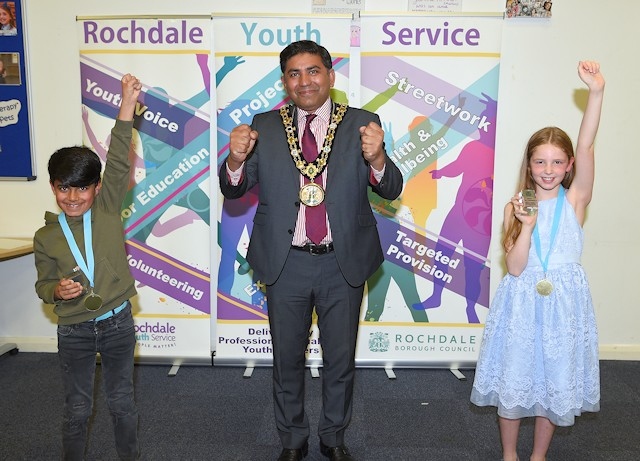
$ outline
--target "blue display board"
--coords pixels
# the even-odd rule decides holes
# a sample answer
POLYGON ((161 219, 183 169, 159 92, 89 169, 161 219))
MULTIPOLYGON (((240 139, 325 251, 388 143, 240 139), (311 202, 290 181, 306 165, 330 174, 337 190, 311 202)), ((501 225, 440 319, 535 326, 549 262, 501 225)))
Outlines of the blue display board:
POLYGON ((26 49, 24 11, 20 0, 14 1, 0 1, 0 179, 27 180, 32 180, 36 179, 30 128, 28 82, 28 78, 26 66, 26 49))

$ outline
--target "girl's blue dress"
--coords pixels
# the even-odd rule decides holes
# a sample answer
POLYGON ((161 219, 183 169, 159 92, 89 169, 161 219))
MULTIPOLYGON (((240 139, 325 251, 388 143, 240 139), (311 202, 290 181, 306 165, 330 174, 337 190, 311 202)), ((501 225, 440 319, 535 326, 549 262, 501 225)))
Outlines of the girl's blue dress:
MULTIPOLYGON (((558 230, 549 260, 546 278, 552 282, 554 288, 550 296, 542 296, 536 292, 536 283, 544 278, 544 272, 532 240, 527 266, 519 277, 506 274, 496 292, 487 317, 470 401, 479 406, 496 406, 499 416, 510 419, 537 416, 547 417, 556 426, 570 426, 582 411, 598 412, 600 395, 597 329, 590 290, 580 261, 583 245, 583 232, 572 207, 565 198, 558 230)), ((543 259, 548 252, 553 218, 557 199, 539 201, 538 224, 543 259)))

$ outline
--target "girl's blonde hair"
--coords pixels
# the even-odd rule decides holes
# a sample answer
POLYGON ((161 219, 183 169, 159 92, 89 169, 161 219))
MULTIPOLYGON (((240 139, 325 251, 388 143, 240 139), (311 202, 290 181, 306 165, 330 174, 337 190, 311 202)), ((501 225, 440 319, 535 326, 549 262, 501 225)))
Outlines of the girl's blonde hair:
MULTIPOLYGON (((574 151, 572 142, 566 132, 557 127, 545 127, 534 133, 530 138, 526 146, 520 170, 520 178, 518 187, 518 191, 525 189, 535 189, 535 183, 531 175, 530 164, 531 158, 536 148, 542 145, 550 144, 558 148, 564 152, 570 161, 574 156, 574 151)), ((513 219, 504 234, 502 241, 502 245, 505 252, 508 252, 513 246, 520 233, 522 226, 521 222, 517 219, 513 219)), ((572 169, 566 174, 562 184, 563 188, 568 188, 572 183, 575 173, 575 163, 572 169)))

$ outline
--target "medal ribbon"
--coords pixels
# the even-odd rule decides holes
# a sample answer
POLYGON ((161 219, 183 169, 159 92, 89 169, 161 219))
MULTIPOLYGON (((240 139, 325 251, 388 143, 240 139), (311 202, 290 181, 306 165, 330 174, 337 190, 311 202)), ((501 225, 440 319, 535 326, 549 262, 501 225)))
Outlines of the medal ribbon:
POLYGON ((93 277, 94 279, 94 256, 92 246, 91 208, 83 216, 83 222, 85 250, 87 261, 83 258, 77 243, 72 233, 64 213, 58 214, 58 219, 70 249, 75 259, 77 264, 85 274, 92 289, 94 286, 93 277))
POLYGON ((539 231, 537 221, 533 231, 534 244, 537 255, 542 265, 542 267, 546 277, 549 259, 553 246, 558 229, 565 195, 565 191, 564 186, 560 185, 552 224, 549 248, 543 261, 541 253, 541 245, 539 231))

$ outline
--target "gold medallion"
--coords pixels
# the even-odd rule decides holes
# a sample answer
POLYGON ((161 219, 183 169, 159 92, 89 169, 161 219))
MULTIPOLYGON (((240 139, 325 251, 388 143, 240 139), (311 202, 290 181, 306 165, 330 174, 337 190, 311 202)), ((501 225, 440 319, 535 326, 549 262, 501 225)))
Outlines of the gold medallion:
POLYGON ((536 285, 536 289, 539 294, 543 296, 547 296, 551 294, 553 290, 553 285, 549 280, 545 279, 539 281, 536 285))
POLYGON ((308 183, 301 188, 299 193, 299 197, 302 203, 307 206, 314 207, 320 204, 324 201, 325 193, 324 189, 318 184, 314 183, 308 183))
POLYGON ((84 299, 84 304, 86 309, 90 311, 94 311, 99 309, 102 305, 102 297, 96 294, 92 290, 84 299))

